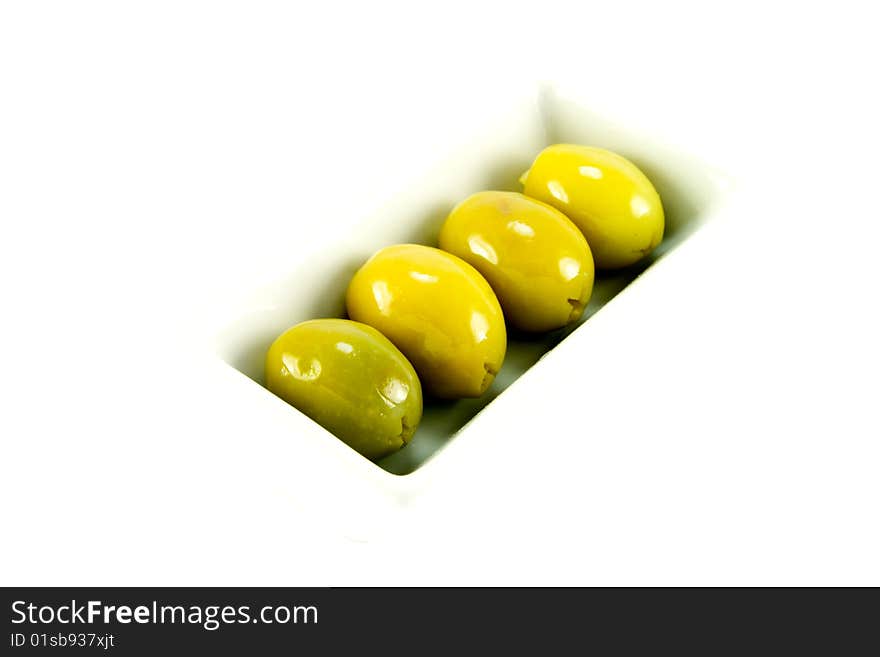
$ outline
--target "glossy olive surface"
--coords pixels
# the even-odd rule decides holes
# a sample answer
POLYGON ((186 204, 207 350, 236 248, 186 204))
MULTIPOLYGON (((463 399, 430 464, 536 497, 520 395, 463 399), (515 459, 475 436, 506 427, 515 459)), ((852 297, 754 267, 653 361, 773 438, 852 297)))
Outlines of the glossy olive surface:
POLYGON ((560 328, 580 318, 592 292, 594 277, 594 265, 589 246, 579 229, 563 214, 549 205, 515 192, 485 191, 470 196, 454 208, 443 225, 439 239, 441 248, 469 262, 485 277, 498 297, 508 324, 523 331, 536 332, 560 328))
POLYGON ((602 269, 614 269, 633 264, 651 252, 662 241, 664 229, 664 212, 660 198, 651 182, 633 163, 616 153, 593 147, 568 144, 555 144, 544 149, 521 179, 526 195, 554 206, 571 219, 581 230, 589 243, 596 267, 602 269))
POLYGON ((422 416, 422 392, 420 382, 413 367, 394 345, 376 329, 353 321, 338 319, 317 319, 301 323, 287 330, 274 341, 267 353, 265 377, 267 388, 321 425, 364 456, 374 460, 399 450, 410 441, 422 416))
POLYGON ((506 330, 501 307, 490 286, 477 270, 459 258, 438 249, 420 245, 404 244, 384 248, 371 257, 355 275, 348 288, 346 301, 349 318, 374 326, 391 340, 413 364, 427 392, 441 398, 478 397, 487 389, 502 365, 506 349, 506 330))

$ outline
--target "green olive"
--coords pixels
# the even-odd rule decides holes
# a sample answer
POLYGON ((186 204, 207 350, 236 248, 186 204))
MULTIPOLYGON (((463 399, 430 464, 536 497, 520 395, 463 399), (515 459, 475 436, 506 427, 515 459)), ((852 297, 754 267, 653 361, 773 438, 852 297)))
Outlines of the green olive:
POLYGON ((498 297, 507 322, 520 330, 534 332, 556 329, 579 319, 591 295, 594 277, 594 265, 590 249, 584 237, 575 225, 559 211, 549 205, 514 192, 486 191, 470 196, 455 207, 442 227, 439 240, 441 248, 463 259, 475 267, 488 281, 498 297))
POLYGON ((390 341, 374 328, 354 321, 339 319, 317 319, 301 323, 285 331, 269 348, 266 359, 266 387, 342 440, 365 457, 375 460, 398 450, 410 441, 422 416, 422 392, 420 382, 411 364, 390 341))
POLYGON ((478 397, 488 388, 502 364, 506 349, 506 330, 500 305, 490 286, 477 270, 459 258, 432 247, 406 244, 384 248, 367 261, 355 275, 348 288, 346 301, 349 317, 377 328, 393 342, 413 364, 427 392, 440 398, 478 397))
POLYGON ((651 252, 662 241, 664 230, 664 212, 660 198, 650 181, 633 163, 618 154, 598 148, 568 144, 556 144, 543 149, 521 180, 526 195, 549 204, 560 210, 578 226, 588 241, 597 269, 614 269, 633 264, 651 252))

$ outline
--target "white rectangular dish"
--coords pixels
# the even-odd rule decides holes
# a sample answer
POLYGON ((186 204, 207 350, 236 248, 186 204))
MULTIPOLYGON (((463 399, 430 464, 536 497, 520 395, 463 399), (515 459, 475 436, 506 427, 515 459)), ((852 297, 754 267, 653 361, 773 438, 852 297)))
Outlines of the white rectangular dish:
MULTIPOLYGON (((422 176, 401 189, 387 188, 382 204, 364 209, 332 249, 313 251, 300 260, 291 260, 288 275, 236 300, 229 310, 230 321, 217 333, 216 349, 218 356, 243 376, 237 384, 252 388, 241 396, 257 412, 279 420, 278 432, 289 436, 283 453, 265 455, 288 464, 289 477, 276 487, 286 498, 315 506, 322 515, 342 514, 342 524, 368 526, 376 516, 417 493, 420 479, 441 457, 451 440, 466 442, 472 419, 488 405, 504 405, 504 391, 532 367, 535 378, 555 375, 540 358, 564 340, 583 339, 579 328, 640 276, 650 276, 653 263, 668 256, 711 216, 724 196, 725 178, 693 158, 597 116, 588 109, 545 88, 529 97, 502 103, 493 117, 462 129, 461 139, 451 145, 441 159, 415 168, 422 176), (482 398, 429 404, 411 445, 373 465, 315 423, 262 388, 263 357, 276 336, 294 324, 311 318, 344 316, 344 292, 353 273, 374 251, 386 245, 409 242, 436 245, 438 231, 449 210, 461 199, 482 189, 519 190, 518 178, 545 145, 561 142, 582 143, 614 150, 635 162, 653 182, 663 201, 666 217, 666 234, 660 247, 645 261, 623 272, 599 276, 583 320, 575 327, 527 341, 512 335, 504 365, 491 388, 482 398)), ((455 458, 465 458, 467 448, 455 449, 455 458)), ((492 430, 481 422, 479 431, 492 430)))

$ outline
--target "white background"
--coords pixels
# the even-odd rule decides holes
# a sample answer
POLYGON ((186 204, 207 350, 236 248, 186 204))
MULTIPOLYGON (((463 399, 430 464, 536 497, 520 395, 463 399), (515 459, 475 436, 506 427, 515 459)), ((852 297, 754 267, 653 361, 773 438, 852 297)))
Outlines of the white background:
POLYGON ((594 3, 545 1, 522 3, 356 3, 317 7, 287 3, 4 3, 0 12, 0 323, 0 483, 0 582, 7 584, 280 584, 880 584, 878 377, 878 127, 876 22, 859 3, 835 3, 823 11, 800 3, 594 3), (391 529, 370 541, 352 540, 309 511, 310 500, 265 495, 258 464, 274 456, 249 449, 258 430, 221 366, 193 350, 198 309, 286 271, 297 258, 332 244, 347 221, 402 185, 411 153, 439 148, 440 137, 483 109, 495 91, 542 80, 578 88, 597 110, 652 133, 728 171, 752 192, 734 220, 711 226, 687 243, 639 293, 649 301, 619 306, 615 328, 633 349, 592 361, 588 344, 568 377, 547 384, 544 395, 506 431, 473 437, 479 457, 412 501, 391 529), (305 197, 326 199, 326 214, 306 217, 296 210, 305 197), (591 408, 589 392, 604 391, 602 408, 591 408))

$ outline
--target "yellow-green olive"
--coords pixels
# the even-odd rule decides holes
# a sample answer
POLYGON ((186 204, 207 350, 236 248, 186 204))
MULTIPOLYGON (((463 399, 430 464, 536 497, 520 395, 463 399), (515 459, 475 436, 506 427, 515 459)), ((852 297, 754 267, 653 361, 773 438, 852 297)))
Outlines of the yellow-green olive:
POLYGON ((410 441, 422 415, 422 392, 419 380, 412 366, 394 345, 376 329, 354 321, 339 319, 318 319, 304 322, 289 329, 276 339, 268 351, 266 359, 266 387, 332 433, 367 458, 375 460, 400 449, 410 441))
POLYGON ((355 275, 348 288, 346 301, 349 317, 375 327, 390 339, 414 365, 427 392, 440 398, 478 397, 488 388, 502 364, 506 349, 506 330, 500 305, 490 286, 477 270, 459 258, 432 247, 405 244, 384 248, 371 257, 355 275))
POLYGON ((521 179, 526 195, 552 205, 568 216, 581 229, 589 244, 598 269, 614 269, 632 264, 651 252, 662 240, 664 229, 664 213, 660 198, 650 181, 633 163, 618 154, 598 148, 568 144, 555 144, 544 149, 521 179))
POLYGON ((439 239, 440 247, 470 263, 486 278, 499 299, 507 323, 521 330, 531 332, 552 330, 566 325, 580 318, 592 292, 594 276, 594 265, 589 246, 578 228, 563 214, 549 205, 515 192, 485 191, 470 196, 454 208, 443 225, 439 239))

